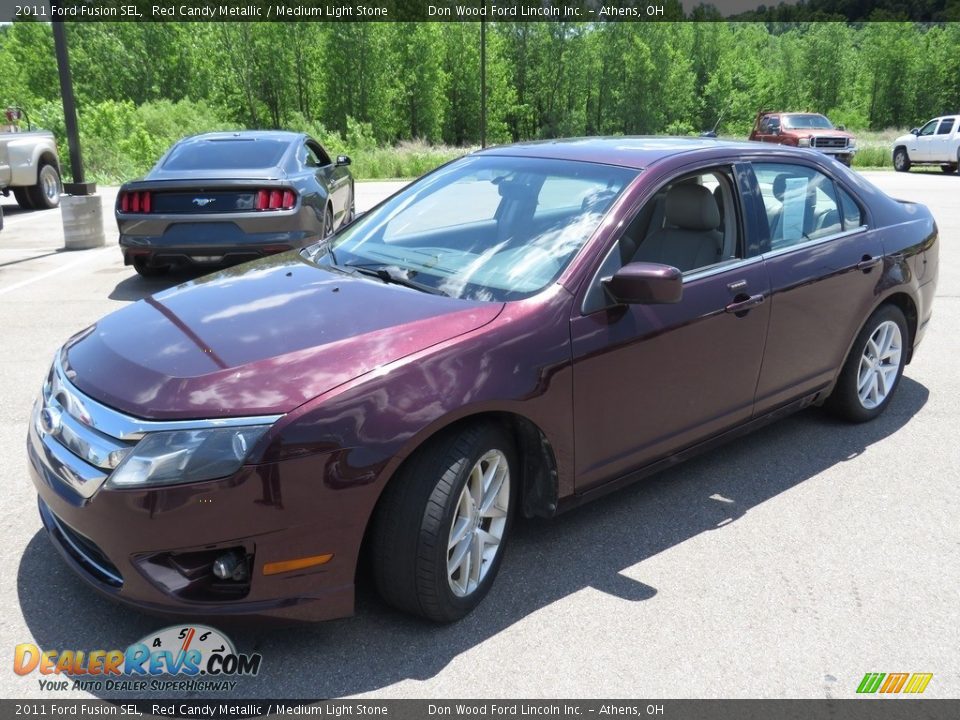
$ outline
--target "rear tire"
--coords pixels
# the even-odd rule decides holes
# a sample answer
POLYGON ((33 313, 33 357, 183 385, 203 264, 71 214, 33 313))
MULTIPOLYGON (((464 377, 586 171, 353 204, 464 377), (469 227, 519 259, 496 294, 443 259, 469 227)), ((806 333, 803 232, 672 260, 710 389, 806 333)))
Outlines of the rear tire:
POLYGON ((380 595, 392 606, 439 623, 448 623, 464 617, 479 604, 492 586, 500 565, 511 526, 518 485, 516 450, 508 435, 495 424, 477 424, 443 433, 409 458, 385 490, 375 512, 371 535, 373 575, 380 595))
POLYGON ((902 376, 910 343, 909 331, 902 311, 894 305, 887 304, 881 306, 871 315, 858 335, 845 362, 836 386, 826 403, 827 409, 840 418, 857 423, 873 420, 885 410, 894 395, 902 376))
POLYGON ((895 170, 899 172, 908 172, 911 167, 911 162, 907 153, 906 149, 902 147, 898 147, 894 152, 893 157, 893 162, 895 170))
POLYGON ((20 208, 24 210, 33 210, 34 208, 31 197, 28 193, 28 188, 19 187, 13 189, 14 198, 15 198, 20 208))
POLYGON ((133 267, 139 275, 144 278, 156 278, 167 274, 172 267, 168 265, 151 265, 146 258, 138 257, 133 260, 133 267))
POLYGON ((42 161, 38 170, 38 181, 36 185, 25 189, 34 209, 54 209, 60 204, 60 197, 62 190, 62 184, 59 172, 55 166, 49 162, 42 161))

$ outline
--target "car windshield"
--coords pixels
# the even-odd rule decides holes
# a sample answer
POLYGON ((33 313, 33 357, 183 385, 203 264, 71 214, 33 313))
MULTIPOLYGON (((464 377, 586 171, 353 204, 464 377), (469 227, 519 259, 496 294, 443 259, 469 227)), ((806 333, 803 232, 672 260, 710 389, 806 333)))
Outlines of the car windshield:
POLYGON ((262 138, 231 138, 220 140, 188 141, 177 145, 163 164, 165 170, 225 169, 266 168, 277 166, 289 146, 288 141, 262 138))
POLYGON ((306 253, 314 262, 352 272, 374 274, 386 280, 453 297, 487 301, 515 300, 535 294, 555 280, 596 229, 613 202, 637 174, 636 170, 582 162, 496 156, 470 156, 455 162, 419 180, 340 232, 329 245, 317 245, 306 253))
POLYGON ((833 129, 833 125, 827 118, 822 115, 816 114, 803 114, 799 115, 784 115, 782 122, 784 127, 788 129, 833 129))

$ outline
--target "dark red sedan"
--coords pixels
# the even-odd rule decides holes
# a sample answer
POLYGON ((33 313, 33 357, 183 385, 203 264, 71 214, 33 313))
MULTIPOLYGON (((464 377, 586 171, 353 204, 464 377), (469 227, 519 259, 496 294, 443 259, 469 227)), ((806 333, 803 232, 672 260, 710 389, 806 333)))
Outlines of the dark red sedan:
POLYGON ((96 589, 144 608, 193 615, 248 614, 319 620, 351 614, 360 547, 369 551, 378 589, 395 606, 440 622, 458 619, 479 603, 493 582, 516 517, 551 516, 789 412, 821 403, 851 421, 868 421, 886 410, 928 324, 938 271, 937 226, 925 206, 891 199, 856 174, 816 152, 709 140, 610 138, 524 144, 476 152, 425 176, 322 243, 200 278, 124 308, 70 339, 56 356, 28 429, 30 467, 46 529, 68 563, 96 589))

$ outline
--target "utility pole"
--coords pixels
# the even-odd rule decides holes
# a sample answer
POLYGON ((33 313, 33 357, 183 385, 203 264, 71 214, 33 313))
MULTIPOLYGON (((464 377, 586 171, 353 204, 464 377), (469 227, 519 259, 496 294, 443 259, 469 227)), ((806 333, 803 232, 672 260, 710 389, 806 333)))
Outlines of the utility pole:
MULTIPOLYGON (((52 26, 71 166, 72 182, 64 184, 65 195, 61 199, 60 204, 64 235, 64 244, 66 250, 82 250, 102 246, 106 243, 103 218, 102 198, 96 194, 96 184, 85 182, 77 119, 76 106, 70 69, 66 27, 62 21, 54 20, 52 26)), ((61 0, 51 0, 51 7, 55 17, 61 0)))
MULTIPOLYGON (((68 45, 66 30, 62 21, 54 20, 52 25, 66 130, 69 149, 73 183, 68 184, 65 188, 68 194, 86 195, 96 189, 86 188, 79 137, 75 100, 70 69, 68 45)), ((51 6, 56 9, 59 5, 59 0, 51 0, 51 6)))
MULTIPOLYGON (((486 21, 485 17, 481 17, 481 42, 480 51, 481 73, 481 147, 486 147, 486 116, 487 104, 486 81, 486 21)), ((484 3, 484 9, 486 9, 486 0, 484 3)))

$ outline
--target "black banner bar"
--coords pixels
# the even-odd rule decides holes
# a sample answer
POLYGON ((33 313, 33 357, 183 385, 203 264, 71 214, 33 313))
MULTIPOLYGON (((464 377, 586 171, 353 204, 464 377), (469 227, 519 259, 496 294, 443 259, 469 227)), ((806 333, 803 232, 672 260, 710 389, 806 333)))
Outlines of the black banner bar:
POLYGON ((960 20, 960 5, 946 0, 930 0, 924 3, 903 3, 896 0, 879 0, 853 3, 842 0, 799 0, 767 3, 748 0, 714 0, 708 3, 697 0, 63 0, 52 5, 49 0, 0 0, 0 22, 20 20, 88 22, 93 21, 127 21, 150 22, 176 21, 357 22, 482 22, 637 22, 741 20, 771 22, 866 21, 909 20, 928 23, 960 20))
POLYGON ((333 718, 378 717, 393 720, 467 720, 496 718, 502 720, 606 720, 612 718, 663 718, 669 720, 956 720, 960 715, 960 699, 947 700, 894 697, 871 697, 862 699, 824 700, 665 700, 649 699, 617 700, 390 700, 374 701, 328 700, 181 700, 173 699, 114 701, 0 700, 0 718, 76 718, 82 720, 107 717, 140 718, 237 718, 333 718))

